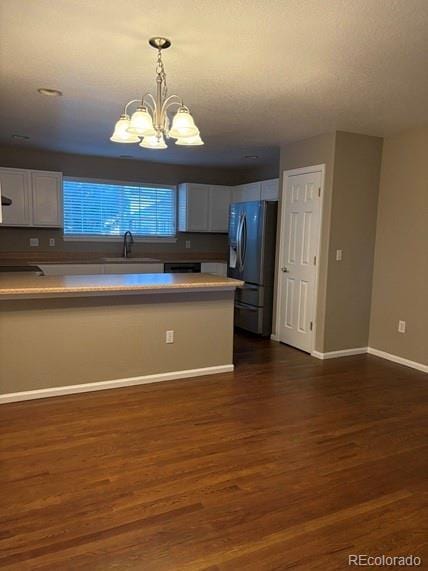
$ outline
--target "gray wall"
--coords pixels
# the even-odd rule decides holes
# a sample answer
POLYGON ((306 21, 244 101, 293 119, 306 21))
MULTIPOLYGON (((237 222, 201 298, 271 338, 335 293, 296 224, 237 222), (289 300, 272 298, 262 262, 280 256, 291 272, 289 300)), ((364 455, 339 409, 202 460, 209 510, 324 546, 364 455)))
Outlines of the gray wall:
MULTIPOLYGON (((218 167, 204 167, 155 163, 125 159, 119 159, 59 153, 13 146, 0 147, 0 166, 6 167, 61 171, 66 176, 70 176, 165 184, 177 184, 181 182, 194 182, 233 185, 276 176, 276 169, 267 166, 231 169, 218 167)), ((0 228, 0 252, 12 252, 29 250, 29 237, 38 237, 40 242, 39 248, 31 248, 32 252, 47 251, 51 253, 68 252, 103 252, 120 253, 120 244, 109 242, 65 242, 62 237, 62 231, 51 229, 0 228), (57 245, 53 248, 48 246, 50 236, 54 237, 57 245)), ((223 234, 178 234, 176 244, 144 243, 136 244, 134 251, 138 253, 160 252, 159 253, 190 251, 184 247, 186 239, 191 241, 191 251, 206 252, 227 252, 227 237, 223 234)))
POLYGON ((427 172, 428 150, 428 126, 408 131, 385 139, 381 172, 373 285, 370 331, 369 346, 422 364, 428 364, 428 336, 427 332, 428 312, 428 177, 427 172), (398 333, 398 320, 406 320, 407 330, 405 334, 398 333))
POLYGON ((368 341, 372 275, 375 238, 378 187, 382 145, 381 138, 342 132, 336 132, 322 135, 283 146, 280 159, 281 185, 284 171, 314 165, 325 164, 325 180, 321 238, 320 264, 315 339, 315 350, 323 352, 366 346, 368 341), (336 262, 335 256, 336 249, 343 249, 343 262, 336 262))
POLYGON ((327 296, 326 301, 324 340, 324 352, 368 346, 370 312, 378 195, 382 148, 382 138, 342 132, 336 132, 333 180, 333 190, 330 219, 330 230, 328 254, 327 296), (336 261, 336 249, 343 249, 343 258, 341 262, 336 261))

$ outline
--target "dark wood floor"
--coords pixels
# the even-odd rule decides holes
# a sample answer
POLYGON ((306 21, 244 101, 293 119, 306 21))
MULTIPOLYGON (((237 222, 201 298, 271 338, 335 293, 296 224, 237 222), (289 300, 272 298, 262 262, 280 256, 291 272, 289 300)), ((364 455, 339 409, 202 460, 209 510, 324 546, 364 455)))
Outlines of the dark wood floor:
POLYGON ((427 564, 426 508, 428 380, 425 374, 368 355, 321 361, 279 344, 241 336, 236 341, 236 373, 5 405, 1 406, 1 474, 0 567, 6 569, 57 570, 265 570, 298 569, 327 571, 347 568, 347 554, 424 555, 427 564))

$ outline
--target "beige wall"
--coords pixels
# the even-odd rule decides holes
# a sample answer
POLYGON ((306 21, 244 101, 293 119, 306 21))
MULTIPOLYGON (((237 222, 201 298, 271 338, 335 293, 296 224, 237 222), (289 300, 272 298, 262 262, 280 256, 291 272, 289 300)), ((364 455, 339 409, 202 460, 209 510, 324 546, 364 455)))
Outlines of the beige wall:
POLYGON ((315 350, 325 352, 367 346, 368 339, 372 275, 378 189, 382 144, 381 138, 342 132, 321 135, 282 147, 280 162, 281 180, 284 171, 319 164, 325 164, 325 178, 321 241, 320 269, 316 321, 315 350), (335 262, 336 249, 343 249, 343 262, 335 262))
POLYGON ((428 126, 385 138, 382 163, 378 212, 371 315, 369 343, 371 347, 423 364, 428 364, 428 176, 427 172, 428 158, 428 126), (407 331, 404 335, 397 332, 398 320, 405 320, 407 324, 407 331))
MULTIPOLYGON (((194 182, 233 185, 254 180, 259 180, 276 176, 277 167, 268 166, 241 168, 204 167, 183 165, 173 165, 132 160, 68 154, 8 146, 0 148, 0 166, 6 167, 61 171, 66 176, 70 176, 129 181, 140 181, 163 184, 177 184, 181 182, 194 182)), ((60 252, 110 252, 119 254, 122 246, 118 243, 92 242, 87 243, 62 241, 62 230, 49 229, 0 228, 0 252, 9 252, 30 250, 29 237, 39 237, 40 245, 37 251, 60 252), (57 245, 53 248, 48 246, 50 237, 55 238, 57 245)), ((191 251, 204 251, 227 252, 227 237, 223 234, 178 234, 176 244, 146 243, 135 244, 134 253, 166 252, 190 252, 184 248, 186 239, 191 241, 191 251)))
MULTIPOLYGON (((281 211, 283 171, 314 165, 325 164, 324 208, 322 221, 320 263, 320 278, 318 290, 318 299, 316 321, 315 349, 323 352, 324 342, 324 331, 328 264, 328 250, 330 227, 330 214, 333 184, 334 156, 336 133, 328 133, 286 145, 281 148, 280 159, 280 195, 279 214, 281 211)), ((282 222, 279 216, 278 225, 277 254, 279 250, 279 230, 282 222)), ((277 326, 274 322, 274 331, 277 326)), ((276 303, 276 290, 275 292, 275 305, 276 303)))
POLYGON ((0 302, 0 394, 118 379, 160 373, 231 364, 233 360, 233 292, 211 292, 95 298, 82 298, 0 302), (175 330, 175 343, 165 344, 165 330, 175 330))
POLYGON ((343 132, 336 132, 333 180, 333 194, 331 206, 328 257, 328 266, 324 337, 324 352, 353 348, 366 347, 368 343, 374 252, 379 181, 382 149, 382 138, 343 132), (336 249, 343 250, 343 261, 336 261, 336 249))

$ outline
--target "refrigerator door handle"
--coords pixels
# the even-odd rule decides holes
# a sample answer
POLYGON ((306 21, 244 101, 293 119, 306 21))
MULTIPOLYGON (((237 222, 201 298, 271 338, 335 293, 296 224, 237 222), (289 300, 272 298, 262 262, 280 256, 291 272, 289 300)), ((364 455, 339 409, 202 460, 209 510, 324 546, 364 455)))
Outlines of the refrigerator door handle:
POLYGON ((243 270, 245 265, 246 254, 247 248, 247 219, 245 213, 242 218, 241 233, 241 256, 240 254, 241 262, 241 270, 243 270))
POLYGON ((239 220, 237 230, 237 239, 236 237, 237 245, 237 249, 236 247, 237 255, 237 266, 240 271, 242 271, 242 258, 241 245, 242 229, 242 225, 243 217, 241 213, 239 220))

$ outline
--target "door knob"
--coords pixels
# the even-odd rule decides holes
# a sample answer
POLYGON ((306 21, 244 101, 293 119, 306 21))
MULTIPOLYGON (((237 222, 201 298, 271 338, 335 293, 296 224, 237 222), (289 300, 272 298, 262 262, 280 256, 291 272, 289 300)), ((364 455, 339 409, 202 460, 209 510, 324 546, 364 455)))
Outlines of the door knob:
POLYGON ((288 273, 289 272, 288 268, 284 266, 284 267, 281 268, 281 271, 285 273, 288 273))

